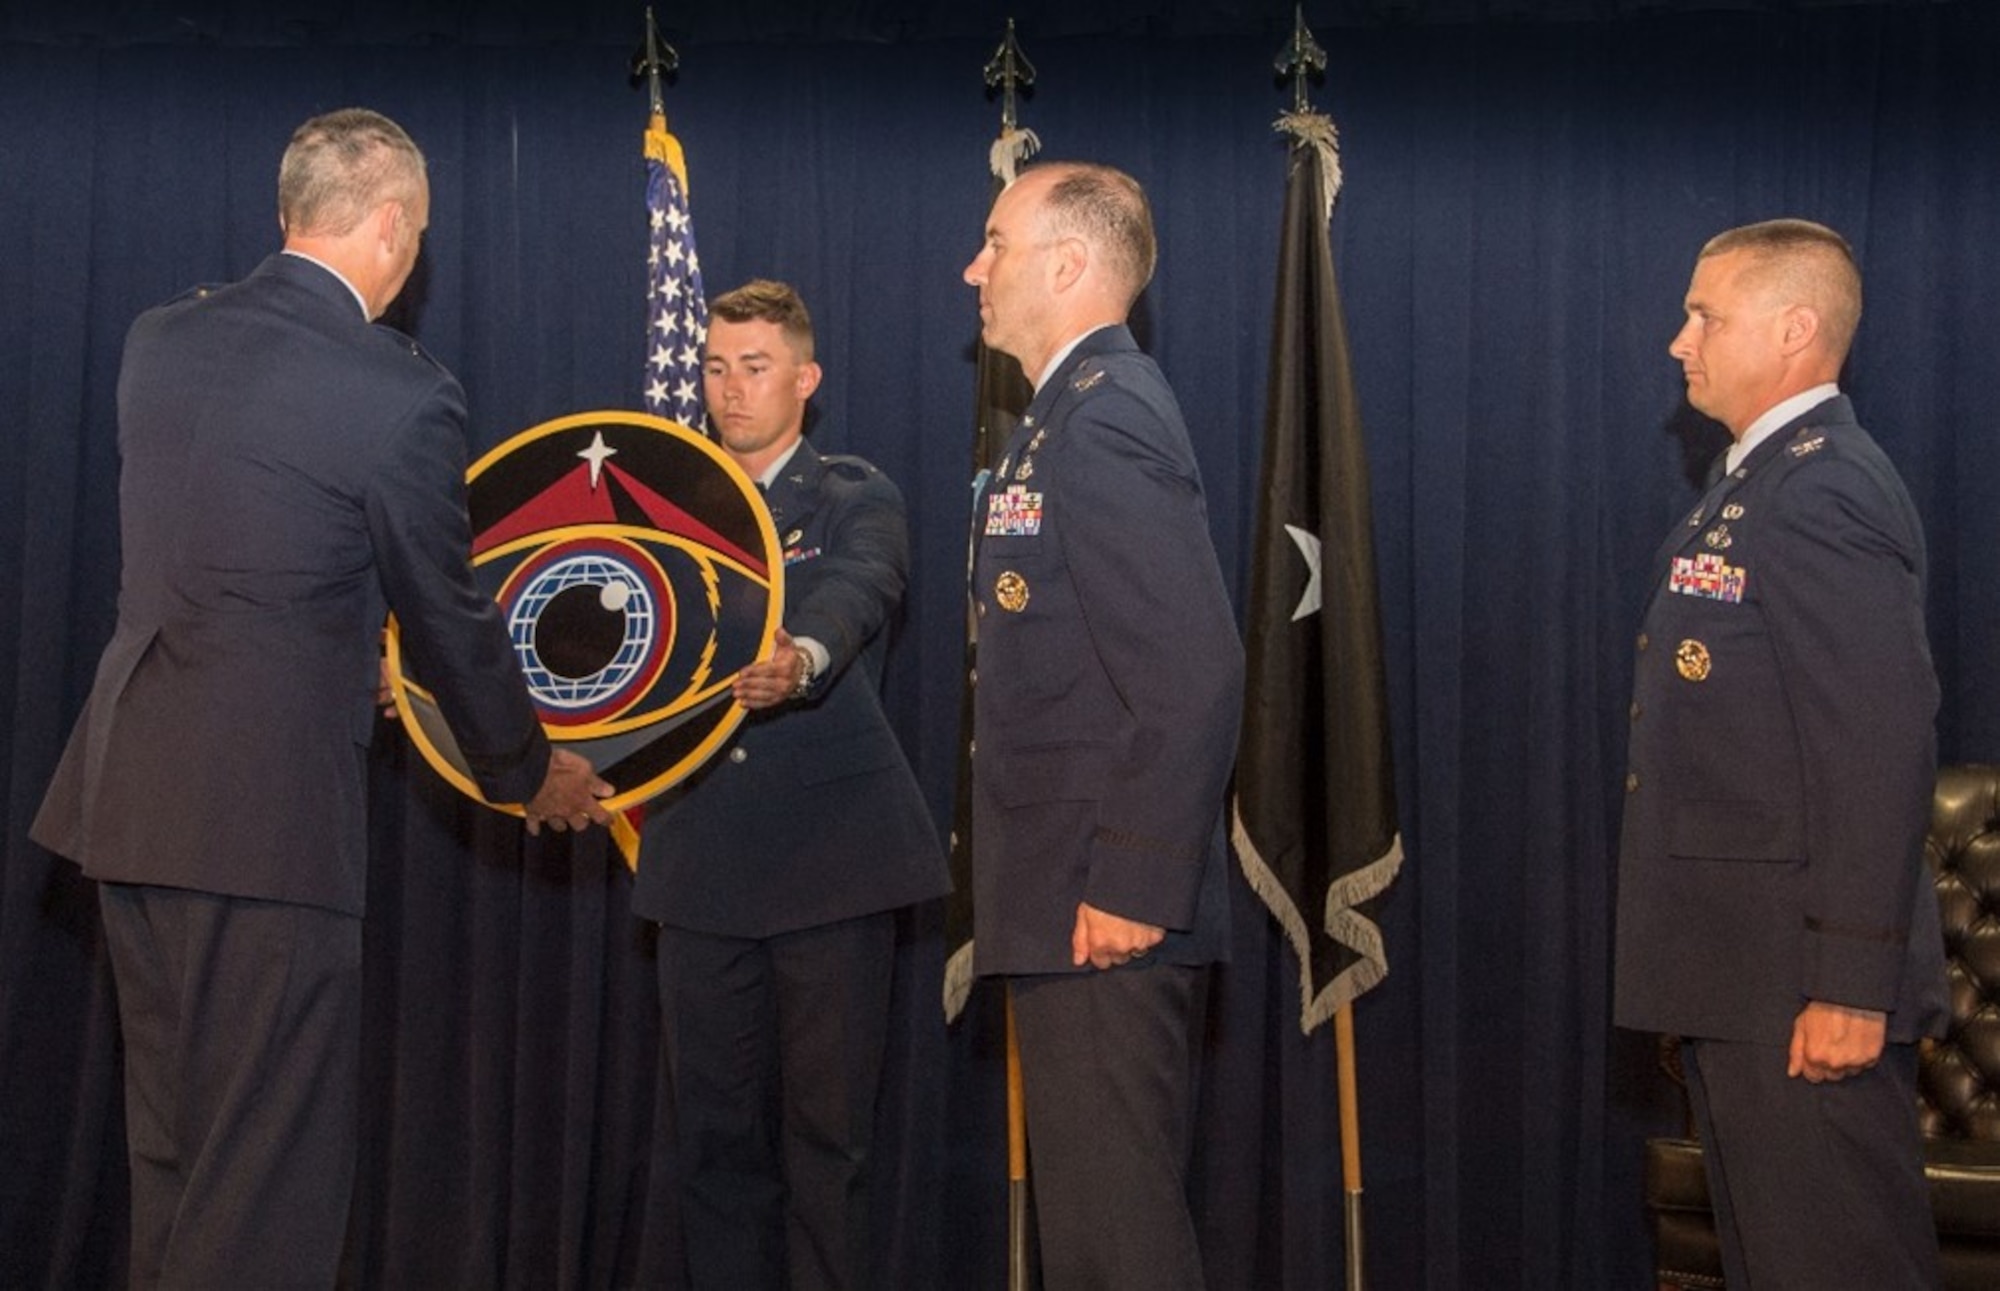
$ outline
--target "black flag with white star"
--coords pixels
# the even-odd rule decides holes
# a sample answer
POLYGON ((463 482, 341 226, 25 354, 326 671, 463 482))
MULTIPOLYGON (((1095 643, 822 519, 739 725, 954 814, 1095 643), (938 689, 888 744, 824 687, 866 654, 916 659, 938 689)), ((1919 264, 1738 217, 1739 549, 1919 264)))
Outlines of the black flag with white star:
POLYGON ((1283 219, 1269 394, 1247 629, 1248 690, 1236 779, 1234 843, 1246 877, 1283 927, 1301 963, 1301 1028, 1307 1032, 1384 978, 1387 956, 1369 904, 1390 884, 1401 864, 1366 456, 1327 230, 1338 179, 1332 122, 1318 113, 1299 113, 1278 124, 1293 135, 1283 219))

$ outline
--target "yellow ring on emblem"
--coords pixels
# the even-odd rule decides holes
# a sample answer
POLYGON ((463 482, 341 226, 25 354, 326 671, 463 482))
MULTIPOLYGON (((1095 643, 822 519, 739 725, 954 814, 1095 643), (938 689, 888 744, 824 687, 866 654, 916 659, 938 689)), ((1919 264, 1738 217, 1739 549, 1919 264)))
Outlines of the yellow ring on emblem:
POLYGON ((1000 574, 995 583, 995 597, 1004 610, 1015 613, 1022 611, 1028 602, 1030 593, 1027 581, 1011 569, 1000 574))
POLYGON ((1680 643, 1675 654, 1676 668, 1682 678, 1691 682, 1702 682, 1709 676, 1712 666, 1711 654, 1702 642, 1688 638, 1680 643))

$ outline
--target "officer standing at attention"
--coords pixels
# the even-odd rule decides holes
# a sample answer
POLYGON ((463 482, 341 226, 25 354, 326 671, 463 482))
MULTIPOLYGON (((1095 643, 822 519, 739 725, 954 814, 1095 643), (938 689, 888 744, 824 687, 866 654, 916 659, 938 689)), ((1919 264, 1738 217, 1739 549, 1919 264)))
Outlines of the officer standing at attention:
POLYGON ((1191 1132, 1197 991, 1210 963, 1226 958, 1228 858, 1222 812, 1242 712, 1244 656, 1208 528, 1203 490, 1183 416, 1157 365, 1139 350, 1124 321, 1155 266, 1155 239, 1146 195, 1131 177, 1103 165, 1046 164, 1028 170, 996 200, 981 250, 963 275, 977 289, 985 343, 1020 360, 1037 391, 975 507, 972 588, 978 638, 973 775, 976 974, 1006 978, 1015 1005, 1044 1283, 1052 1291, 1199 1289, 1204 1276, 1184 1186, 1191 1132))
POLYGON ((1655 559, 1637 658, 1618 893, 1616 1020, 1620 1026, 1680 1035, 1729 1286, 1742 1291, 1935 1288, 1941 1276, 1916 1123, 1916 1040, 1940 1024, 1945 1000, 1939 915, 1922 849, 1934 784, 1934 715, 1939 697, 1924 633, 1924 534, 1904 485, 1835 384, 1861 314, 1861 277, 1845 240, 1820 224, 1782 219, 1723 232, 1702 249, 1685 302, 1686 322, 1669 349, 1683 366, 1689 403, 1727 427, 1734 439, 1697 509, 1669 535, 1655 559))

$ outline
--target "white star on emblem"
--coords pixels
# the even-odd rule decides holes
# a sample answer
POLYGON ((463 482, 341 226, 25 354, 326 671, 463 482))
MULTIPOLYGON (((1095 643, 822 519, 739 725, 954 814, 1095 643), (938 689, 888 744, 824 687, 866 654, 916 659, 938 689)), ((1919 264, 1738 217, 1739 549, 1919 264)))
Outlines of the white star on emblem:
POLYGON ((1291 621, 1297 622, 1319 612, 1322 607, 1322 542, 1315 534, 1287 523, 1285 529, 1299 549, 1308 569, 1308 581, 1291 621))
POLYGON ((589 462, 591 467, 590 486, 593 492, 598 489, 604 461, 619 451, 605 444, 601 431, 594 433, 593 439, 588 448, 579 452, 577 456, 589 462))

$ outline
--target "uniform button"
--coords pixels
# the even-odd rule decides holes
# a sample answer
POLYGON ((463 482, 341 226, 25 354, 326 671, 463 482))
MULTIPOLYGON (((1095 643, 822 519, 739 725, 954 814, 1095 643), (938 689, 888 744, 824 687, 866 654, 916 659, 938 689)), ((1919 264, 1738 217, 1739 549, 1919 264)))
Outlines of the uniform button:
POLYGON ((1643 711, 1642 706, 1636 699, 1630 703, 1629 712, 1630 720, 1636 722, 1641 716, 1643 711))
POLYGON ((978 680, 977 670, 975 668, 968 670, 968 681, 970 685, 976 687, 978 680))
POLYGON ((976 602, 976 607, 977 613, 980 617, 984 617, 986 613, 986 605, 982 599, 981 601, 976 602))
POLYGON ((1643 652, 1647 650, 1649 646, 1649 637, 1647 633, 1642 632, 1638 635, 1636 643, 1638 651, 1643 652))
POLYGON ((741 764, 747 760, 748 755, 747 750, 739 746, 732 749, 729 755, 729 760, 733 763, 741 764))
POLYGON ((1640 778, 1636 772, 1628 772, 1626 779, 1625 785, 1627 793, 1632 793, 1637 791, 1640 785, 1640 778))

